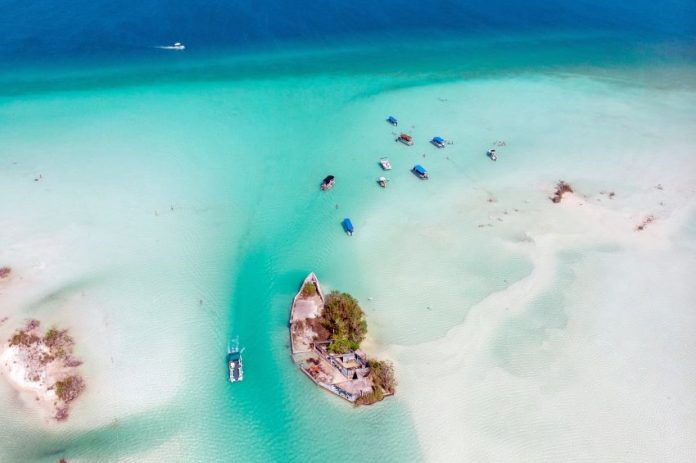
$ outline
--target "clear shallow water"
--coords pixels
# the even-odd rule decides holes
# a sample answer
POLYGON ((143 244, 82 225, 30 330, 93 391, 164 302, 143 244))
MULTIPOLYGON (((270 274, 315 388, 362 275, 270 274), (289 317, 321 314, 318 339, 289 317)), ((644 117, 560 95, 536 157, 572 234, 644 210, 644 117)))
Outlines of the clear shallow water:
MULTIPOLYGON (((639 31, 665 32, 665 27, 646 20, 652 11, 635 10, 642 20, 618 31, 591 14, 599 33, 542 41, 553 18, 542 19, 533 5, 514 28, 515 39, 489 42, 443 33, 445 41, 420 43, 401 59, 407 38, 393 48, 359 39, 333 54, 330 47, 346 39, 340 30, 307 27, 294 35, 270 20, 267 28, 279 35, 248 40, 245 57, 217 51, 210 38, 222 28, 188 35, 186 54, 155 55, 116 46, 114 56, 102 52, 124 29, 94 28, 94 42, 82 28, 45 49, 16 38, 28 29, 7 35, 6 56, 23 67, 0 75, 0 155, 3 191, 1 257, 24 277, 3 294, 1 310, 13 316, 1 335, 27 315, 70 323, 82 345, 91 387, 65 427, 42 432, 8 389, 2 395, 3 416, 9 423, 0 434, 1 457, 10 461, 98 460, 281 461, 344 459, 345 432, 361 443, 372 460, 415 461, 431 456, 438 440, 416 428, 433 424, 413 403, 432 403, 405 381, 404 395, 373 408, 354 410, 318 391, 294 369, 288 358, 286 325, 290 301, 304 275, 313 269, 328 287, 350 290, 364 302, 376 346, 414 346, 413 358, 419 358, 419 343, 437 340, 465 320, 478 301, 528 276, 533 266, 526 252, 507 243, 522 241, 530 219, 485 234, 474 226, 503 217, 503 209, 542 209, 524 202, 544 199, 546 186, 570 171, 591 192, 605 187, 604 150, 621 160, 627 193, 651 186, 636 181, 657 164, 649 154, 668 140, 675 159, 688 162, 693 77, 687 44, 666 51, 649 39, 637 44, 625 38, 639 31), (421 143, 412 150, 395 144, 384 116, 394 112, 421 142, 438 132, 456 142, 443 153, 421 143), (245 383, 233 386, 225 382, 224 353, 228 338, 238 333, 248 351, 245 383), (477 159, 481 149, 500 137, 511 141, 505 172, 477 159), (388 153, 397 168, 387 191, 376 189, 377 159, 388 153), (435 178, 419 183, 407 170, 415 162, 424 162, 435 178), (339 178, 336 189, 321 195, 316 186, 328 172, 339 178), (350 215, 360 231, 351 240, 342 235, 339 222, 350 215), (282 37, 304 45, 269 54, 282 37), (42 67, 34 61, 42 56, 63 61, 59 67, 42 67), (490 194, 498 198, 501 206, 484 209, 490 194), (672 124, 655 126, 657 110, 672 124)), ((532 318, 512 319, 483 351, 534 379, 545 361, 527 363, 515 353, 533 350, 540 332, 564 328, 563 316, 553 310, 569 284, 563 272, 547 296, 532 302, 532 318)), ((433 386, 437 394, 454 398, 443 423, 473 422, 506 443, 514 432, 492 419, 495 399, 471 387, 481 400, 474 406, 433 386), (451 416, 463 404, 479 414, 451 416)), ((401 16, 370 11, 369 32, 389 21, 409 25, 401 16)), ((662 14, 671 21, 670 11, 688 12, 688 6, 675 3, 662 14)), ((400 359, 409 377, 423 366, 400 359)), ((404 37, 398 28, 382 34, 382 40, 404 37)), ((690 23, 684 19, 675 30, 688 37, 690 23)), ((534 449, 538 442, 530 435, 519 447, 534 449)), ((451 24, 470 12, 454 8, 451 24)), ((143 31, 138 43, 160 42, 143 31)), ((547 451, 546 458, 563 458, 564 454, 547 451)), ((505 410, 514 410, 515 401, 508 397, 505 410)), ((66 27, 48 20, 45 27, 66 27)))

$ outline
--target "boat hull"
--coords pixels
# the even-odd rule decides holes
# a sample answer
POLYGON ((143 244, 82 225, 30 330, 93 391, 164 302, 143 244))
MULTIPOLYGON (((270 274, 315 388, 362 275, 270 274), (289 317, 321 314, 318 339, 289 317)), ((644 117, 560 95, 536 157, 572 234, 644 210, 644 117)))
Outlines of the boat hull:
POLYGON ((229 373, 229 381, 233 383, 242 381, 244 376, 243 371, 243 361, 242 356, 240 351, 234 351, 227 354, 227 361, 229 373))

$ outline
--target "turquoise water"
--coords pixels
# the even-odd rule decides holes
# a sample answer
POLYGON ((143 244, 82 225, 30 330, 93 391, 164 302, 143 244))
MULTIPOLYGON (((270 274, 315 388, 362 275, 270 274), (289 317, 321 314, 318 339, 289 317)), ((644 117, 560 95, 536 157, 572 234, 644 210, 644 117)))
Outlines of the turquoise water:
MULTIPOLYGON (((367 313, 373 347, 414 346, 440 339, 466 319, 473 306, 529 276, 534 266, 524 249, 507 245, 525 241, 525 226, 510 220, 493 231, 476 227, 519 209, 537 216, 546 214, 545 189, 568 172, 595 194, 608 176, 597 174, 607 152, 620 157, 627 193, 647 187, 638 181, 656 164, 647 154, 667 140, 683 140, 686 147, 674 147, 674 159, 689 162, 688 128, 693 120, 693 67, 683 53, 665 54, 638 47, 625 54, 592 35, 581 40, 479 42, 459 41, 411 50, 407 63, 396 52, 355 45, 337 53, 300 50, 262 58, 217 55, 161 66, 151 62, 97 69, 85 64, 44 74, 28 68, 0 77, 0 155, 3 191, 0 257, 10 263, 29 285, 8 295, 0 308, 12 317, 0 335, 29 315, 70 325, 82 350, 89 387, 66 426, 43 429, 10 392, 1 396, 7 424, 0 433, 1 461, 163 461, 319 461, 334 460, 431 461, 436 440, 420 431, 416 404, 442 392, 413 394, 413 388, 374 407, 355 409, 315 388, 290 362, 287 323, 290 302, 304 276, 313 270, 327 287, 351 291, 362 301, 367 313), (238 335, 245 349, 245 382, 229 385, 223 359, 228 339, 238 335), (412 149, 393 143, 394 131, 383 119, 393 112, 419 141, 412 149), (395 166, 388 190, 377 189, 378 159, 387 154, 395 166), (497 166, 485 160, 481 151, 496 139, 510 140, 497 166), (424 184, 407 171, 416 162, 424 163, 434 177, 424 184), (424 142, 436 133, 456 142, 440 152, 424 142), (322 194, 317 185, 326 174, 337 175, 337 188, 322 194), (341 232, 340 221, 349 215, 358 229, 351 239, 341 232), (669 122, 657 133, 646 130, 664 114, 669 122), (569 42, 578 54, 566 54, 569 42), (495 195, 501 206, 486 202, 495 195)), ((537 364, 520 362, 515 353, 546 329, 561 329, 567 324, 560 306, 572 276, 565 266, 548 293, 532 301, 531 317, 510 320, 483 350, 532 378, 537 364)), ((404 363, 411 377, 425 365, 404 363)))

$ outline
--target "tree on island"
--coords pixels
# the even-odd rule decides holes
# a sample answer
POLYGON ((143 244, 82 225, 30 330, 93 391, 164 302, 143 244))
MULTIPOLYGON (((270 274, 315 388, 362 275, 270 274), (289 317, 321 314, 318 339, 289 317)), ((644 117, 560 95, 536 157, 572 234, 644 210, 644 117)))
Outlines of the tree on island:
POLYGON ((374 387, 382 389, 386 393, 394 393, 397 384, 392 363, 388 361, 369 360, 369 365, 373 381, 374 387))
POLYGON ((332 291, 327 297, 321 319, 321 323, 331 335, 330 336, 331 343, 329 348, 332 353, 343 353, 359 348, 367 333, 367 325, 363 311, 359 305, 357 300, 348 293, 342 293, 338 291, 332 291))

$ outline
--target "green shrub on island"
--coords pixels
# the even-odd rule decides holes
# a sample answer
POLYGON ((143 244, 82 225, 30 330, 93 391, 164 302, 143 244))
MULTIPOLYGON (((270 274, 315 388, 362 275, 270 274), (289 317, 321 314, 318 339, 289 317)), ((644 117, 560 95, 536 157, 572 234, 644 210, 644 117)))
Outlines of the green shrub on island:
POLYGON ((331 339, 331 343, 328 350, 332 353, 345 353, 354 350, 359 349, 359 344, 348 339, 342 337, 338 337, 334 335, 331 339))
POLYGON ((393 364, 388 361, 384 361, 370 360, 368 363, 374 387, 380 389, 386 393, 394 393, 397 384, 394 371, 393 364))
POLYGON ((333 291, 327 296, 321 319, 321 323, 331 335, 331 340, 330 351, 334 353, 344 353, 354 349, 358 349, 365 337, 367 332, 367 325, 363 311, 360 307, 357 300, 347 293, 342 293, 338 291, 333 291))
POLYGON ((80 395, 84 388, 84 382, 81 377, 73 375, 55 383, 55 388, 56 396, 65 403, 69 403, 80 395))
POLYGON ((378 388, 373 388, 372 392, 368 394, 363 395, 358 398, 355 403, 358 405, 370 405, 383 400, 384 396, 382 389, 378 388))
POLYGON ((396 381, 392 363, 388 361, 383 361, 371 360, 367 363, 370 369, 370 377, 372 381, 372 392, 364 395, 360 397, 356 400, 356 404, 361 405, 369 405, 383 400, 386 394, 391 394, 395 393, 396 381))
POLYGON ((308 298, 314 296, 317 292, 316 285, 312 282, 309 282, 305 283, 301 291, 301 296, 304 298, 308 298))
POLYGON ((52 349, 62 349, 63 346, 72 346, 74 342, 72 338, 67 334, 67 330, 59 330, 55 328, 50 328, 44 336, 43 341, 45 345, 52 349))

